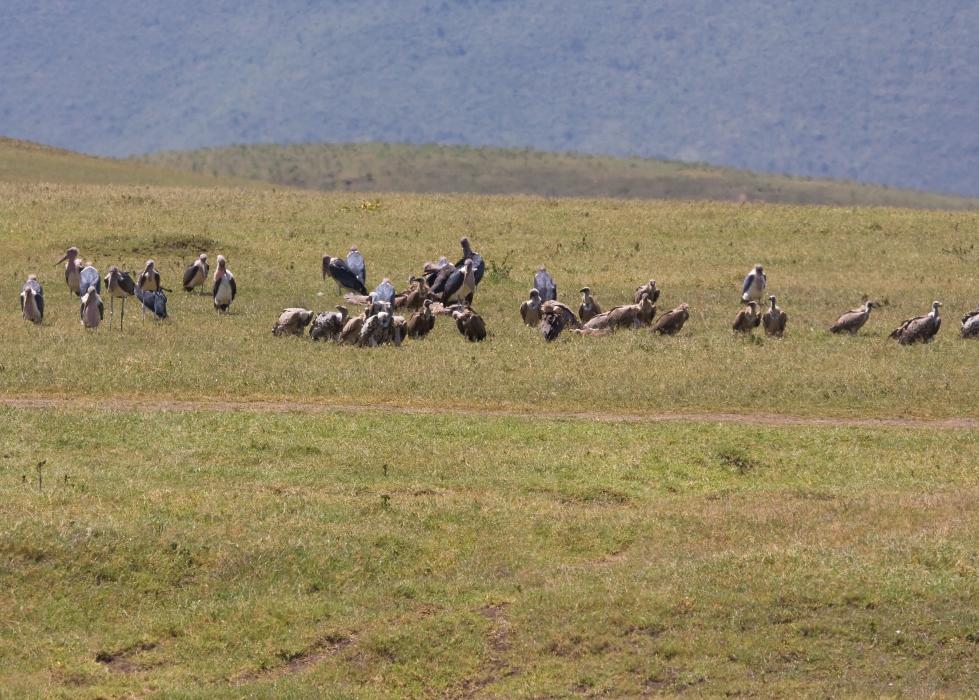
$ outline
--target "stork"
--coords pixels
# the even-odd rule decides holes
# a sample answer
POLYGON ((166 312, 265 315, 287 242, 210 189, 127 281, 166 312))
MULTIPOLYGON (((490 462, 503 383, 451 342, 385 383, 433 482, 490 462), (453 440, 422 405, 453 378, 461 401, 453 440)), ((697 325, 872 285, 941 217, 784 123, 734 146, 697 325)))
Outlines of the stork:
POLYGON ((154 292, 161 289, 161 280, 159 272, 156 270, 154 260, 150 259, 146 261, 144 269, 136 279, 136 285, 146 292, 154 292))
POLYGON ((120 270, 118 267, 113 265, 109 269, 108 273, 105 277, 105 284, 107 293, 110 297, 110 329, 111 329, 114 316, 114 298, 120 298, 122 306, 121 310, 120 329, 121 331, 124 323, 124 316, 125 302, 128 297, 135 294, 135 284, 130 274, 120 270))
POLYGON ((209 272, 209 266, 207 262, 207 254, 201 253, 196 261, 185 269, 182 281, 182 285, 185 291, 192 292, 195 288, 200 287, 203 295, 209 272))
POLYGON ((602 307, 594 298, 591 294, 591 289, 588 287, 584 287, 579 291, 582 295, 582 302, 579 306, 579 317, 582 323, 585 323, 595 316, 603 313, 602 307))
POLYGON ((92 329, 96 329, 104 317, 104 306, 101 298, 95 286, 91 285, 87 287, 86 294, 81 297, 80 315, 82 325, 87 328, 92 329))
POLYGON ((545 267, 541 265, 536 272, 534 278, 534 287, 539 291, 542 302, 557 300, 557 289, 556 284, 551 276, 545 267))
POLYGON ((213 276, 214 283, 212 291, 213 302, 215 309, 223 313, 227 311, 235 297, 237 292, 235 279, 233 275, 227 268, 227 263, 226 258, 222 255, 218 255, 217 262, 217 268, 213 276))
POLYGON ((334 258, 328 255, 324 255, 322 259, 322 275, 324 280, 329 276, 337 283, 338 294, 342 295, 344 289, 363 295, 367 295, 368 293, 365 285, 345 261, 339 258, 334 258))
POLYGON ((44 303, 43 288, 39 282, 35 274, 30 274, 22 287, 20 295, 20 305, 24 319, 30 321, 35 324, 39 324, 43 321, 44 303))
POLYGON ((464 300, 467 304, 471 303, 477 283, 475 277, 474 264, 472 259, 466 259, 461 269, 457 269, 448 279, 445 284, 442 295, 442 300, 443 304, 448 304, 457 300, 464 300))
POLYGON ((428 261, 423 265, 423 276, 426 282, 429 287, 433 286, 434 282, 441 271, 448 266, 454 267, 449 264, 445 256, 440 256, 439 260, 435 263, 428 261))
POLYGON ((82 267, 78 261, 79 251, 77 247, 73 246, 68 248, 65 254, 55 265, 65 262, 65 280, 70 294, 74 293, 75 295, 80 297, 83 293, 80 287, 79 276, 82 267))
POLYGON ((767 285, 767 278, 761 265, 757 263, 744 279, 742 290, 742 301, 746 303, 753 301, 757 302, 761 300, 767 285))
POLYGON ((941 318, 939 312, 942 303, 936 299, 933 303, 931 312, 925 315, 907 319, 896 329, 888 337, 898 340, 901 345, 913 344, 919 342, 926 343, 931 342, 940 329, 941 325, 941 318))
POLYGON ((468 237, 461 237, 460 242, 464 256, 456 263, 456 268, 461 268, 466 260, 472 260, 476 287, 480 283, 485 271, 485 263, 483 258, 480 254, 473 251, 468 237))
POLYGON ((537 326, 541 319, 541 308, 542 302, 539 290, 533 287, 529 293, 529 299, 525 300, 520 306, 520 313, 523 320, 526 325, 533 327, 537 326))
POLYGON ((347 266, 354 274, 358 278, 362 284, 366 285, 366 266, 365 259, 356 246, 351 246, 346 257, 346 262, 347 266))
POLYGON ((766 334, 775 337, 782 337, 784 332, 787 321, 787 315, 781 308, 776 305, 776 297, 773 295, 769 295, 770 307, 762 316, 762 324, 766 334))
POLYGON ((373 298, 375 302, 383 302, 391 304, 393 309, 395 303, 396 291, 393 285, 387 277, 384 277, 381 283, 377 286, 373 292, 373 298))
POLYGON ((90 286, 95 286, 97 292, 101 295, 101 288, 102 281, 99 273, 91 261, 87 261, 79 273, 79 285, 80 289, 86 289, 90 286))
POLYGON ((167 318, 167 298, 161 288, 154 291, 143 291, 140 286, 136 284, 135 291, 135 295, 141 303, 141 308, 144 315, 146 310, 150 311, 154 318, 158 320, 162 320, 167 318))

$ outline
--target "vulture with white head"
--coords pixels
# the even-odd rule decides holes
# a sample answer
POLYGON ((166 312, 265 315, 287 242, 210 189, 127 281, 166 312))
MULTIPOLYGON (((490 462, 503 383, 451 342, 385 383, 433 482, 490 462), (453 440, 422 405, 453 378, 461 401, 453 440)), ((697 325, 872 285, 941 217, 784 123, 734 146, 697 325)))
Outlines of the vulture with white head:
POLYGON ((582 301, 579 307, 579 311, 578 315, 582 323, 586 323, 593 318, 603 313, 602 307, 592 295, 590 287, 584 287, 579 291, 582 295, 582 301))
POLYGON ((539 290, 533 287, 529 292, 530 298, 521 303, 520 308, 521 317, 526 325, 533 327, 539 324, 541 317, 541 308, 542 302, 539 290))
POLYGON ((889 338, 896 339, 902 345, 912 344, 920 342, 925 343, 930 342, 940 330, 941 320, 939 309, 942 305, 937 299, 933 303, 931 312, 925 315, 912 318, 906 320, 890 334, 889 338))
POLYGON ((839 317, 837 321, 828 330, 834 334, 845 333, 852 335, 856 334, 865 324, 870 316, 872 309, 879 308, 879 303, 872 301, 868 301, 860 307, 848 311, 839 317))

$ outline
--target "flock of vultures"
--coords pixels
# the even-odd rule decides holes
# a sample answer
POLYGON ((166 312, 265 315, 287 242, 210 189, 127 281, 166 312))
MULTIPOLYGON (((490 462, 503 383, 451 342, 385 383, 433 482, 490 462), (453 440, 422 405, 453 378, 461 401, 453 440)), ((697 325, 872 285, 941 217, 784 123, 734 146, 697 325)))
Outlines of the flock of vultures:
MULTIPOLYGON (((390 344, 400 345, 406 338, 422 338, 433 330, 438 316, 451 317, 460 333, 471 342, 483 341, 487 334, 484 318, 473 308, 474 297, 485 272, 485 261, 466 238, 461 238, 462 256, 454 265, 445 257, 424 264, 420 275, 410 277, 407 288, 398 292, 387 277, 368 293, 366 260, 356 247, 351 247, 345 259, 325 255, 322 260, 322 279, 331 278, 348 305, 363 308, 359 314, 351 314, 346 305, 336 305, 335 310, 317 313, 305 308, 285 308, 272 328, 275 335, 302 335, 308 327, 310 338, 366 347, 390 344)), ((557 299, 557 286, 544 266, 535 273, 534 286, 518 309, 525 324, 538 328, 545 341, 553 341, 566 330, 581 335, 605 335, 620 329, 648 328, 662 335, 678 334, 690 316, 686 302, 656 317, 660 289, 652 279, 636 288, 632 302, 604 310, 588 286, 580 289, 581 299, 577 312, 557 299)), ((110 329, 113 323, 115 300, 120 300, 120 329, 124 320, 125 301, 132 296, 140 303, 141 314, 160 320, 167 318, 167 298, 153 260, 148 260, 143 271, 135 276, 112 265, 103 279, 91 263, 82 262, 77 248, 72 246, 56 264, 64 263, 65 282, 70 292, 80 297, 80 324, 94 330, 104 320, 103 285, 110 302, 110 329)), ((762 265, 757 265, 746 275, 741 290, 741 305, 731 326, 734 332, 748 335, 760 326, 768 336, 783 336, 789 316, 776 303, 776 297, 767 293, 767 278, 762 265)), ((237 284, 224 256, 217 255, 217 267, 211 276, 206 254, 201 254, 184 272, 181 286, 185 291, 204 290, 210 282, 214 309, 226 313, 237 295, 237 284)), ((930 313, 906 320, 889 335, 903 345, 931 341, 941 328, 940 301, 934 301, 930 313)), ((40 325, 44 315, 44 291, 36 275, 31 274, 22 287, 19 299, 24 319, 40 325)), ((860 307, 847 311, 829 328, 829 332, 857 334, 878 304, 868 300, 860 307)), ((979 307, 961 318, 961 335, 965 338, 979 338, 979 307)))

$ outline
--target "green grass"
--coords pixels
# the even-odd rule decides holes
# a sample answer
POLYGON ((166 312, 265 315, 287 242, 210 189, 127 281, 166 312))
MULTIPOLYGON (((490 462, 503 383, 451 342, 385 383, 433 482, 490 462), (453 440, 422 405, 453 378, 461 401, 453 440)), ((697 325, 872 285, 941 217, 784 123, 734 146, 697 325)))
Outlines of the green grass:
POLYGON ((200 187, 232 186, 254 188, 258 186, 255 182, 232 178, 219 178, 211 175, 190 173, 149 164, 141 164, 124 160, 91 156, 26 141, 12 139, 0 136, 0 182, 31 183, 55 183, 71 185, 134 185, 200 187))
POLYGON ((975 432, 738 427, 703 424, 638 426, 524 419, 227 413, 135 414, 0 410, 0 476, 5 498, 0 517, 0 686, 10 695, 105 697, 132 693, 153 697, 389 697, 393 695, 529 697, 599 694, 631 697, 644 692, 770 695, 963 695, 975 690, 978 572, 975 473, 979 444, 975 432))
POLYGON ((945 209, 976 209, 978 200, 834 180, 769 175, 702 164, 651 159, 600 157, 517 149, 375 143, 356 144, 244 145, 221 148, 156 153, 133 160, 200 174, 261 180, 285 185, 329 191, 505 194, 518 193, 548 196, 601 197, 781 202, 785 203, 915 207, 945 209))
POLYGON ((957 338, 957 317, 977 303, 976 215, 902 210, 456 196, 385 196, 366 208, 358 196, 287 191, 196 190, 0 185, 0 278, 8 301, 0 310, 5 350, 0 366, 0 396, 133 397, 301 400, 344 404, 473 407, 545 411, 734 411, 820 416, 975 417, 979 382, 972 363, 976 345, 957 338), (425 341, 371 351, 271 337, 271 324, 286 305, 328 310, 338 301, 335 286, 320 281, 320 255, 358 245, 367 257, 371 286, 386 274, 399 284, 440 252, 455 257, 463 232, 487 258, 489 271, 475 299, 492 335, 483 345, 470 345, 445 321, 425 341), (166 324, 138 323, 132 305, 125 333, 85 332, 78 322, 78 300, 69 296, 54 261, 73 243, 103 271, 111 264, 137 270, 149 256, 155 258, 168 286, 178 287, 181 271, 201 250, 227 255, 241 293, 228 317, 215 315, 209 297, 173 292, 166 324), (644 331, 599 338, 563 337, 550 346, 519 321, 518 308, 540 263, 546 263, 557 280, 562 298, 577 306, 576 290, 587 283, 605 306, 625 301, 637 284, 654 276, 662 288, 661 311, 687 301, 693 316, 679 337, 662 339, 644 331), (766 264, 772 289, 790 317, 784 340, 736 338, 730 331, 744 273, 755 261, 766 264), (902 319, 927 311, 933 298, 944 301, 945 325, 935 344, 902 348, 885 337, 902 319), (35 328, 19 319, 16 292, 29 272, 39 273, 48 293, 46 324, 35 328), (824 329, 866 294, 885 304, 858 338, 835 338, 824 329))

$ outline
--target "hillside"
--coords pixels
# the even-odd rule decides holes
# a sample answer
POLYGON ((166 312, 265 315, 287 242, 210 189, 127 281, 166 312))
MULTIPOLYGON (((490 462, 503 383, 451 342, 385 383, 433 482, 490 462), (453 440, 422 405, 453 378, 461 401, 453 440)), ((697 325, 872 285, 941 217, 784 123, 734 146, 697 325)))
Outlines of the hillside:
POLYGON ((245 185, 254 187, 255 183, 216 177, 206 174, 167 169, 163 167, 109 158, 95 157, 30 142, 0 137, 0 182, 24 183, 29 182, 45 182, 65 184, 96 184, 101 185, 116 184, 194 187, 237 186, 245 185))
POLYGON ((979 5, 961 0, 936 0, 920 8, 898 3, 782 3, 766 0, 714 3, 681 1, 600 0, 568 8, 564 1, 381 0, 369 3, 260 2, 54 3, 8 0, 0 12, 6 30, 0 48, 5 90, 0 91, 0 121, 9 135, 102 155, 122 155, 246 143, 390 142, 486 145, 696 161, 800 176, 827 177, 979 196, 979 90, 979 5))
POLYGON ((279 184, 330 191, 500 194, 521 193, 547 196, 612 197, 646 199, 684 199, 741 200, 808 204, 875 205, 957 209, 977 208, 975 200, 837 181, 755 174, 747 171, 652 159, 597 157, 526 150, 369 143, 365 144, 255 145, 182 152, 162 152, 140 159, 146 163, 208 175, 265 180, 279 184))

